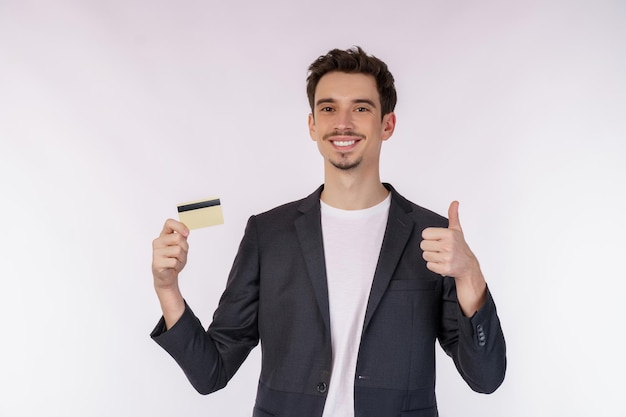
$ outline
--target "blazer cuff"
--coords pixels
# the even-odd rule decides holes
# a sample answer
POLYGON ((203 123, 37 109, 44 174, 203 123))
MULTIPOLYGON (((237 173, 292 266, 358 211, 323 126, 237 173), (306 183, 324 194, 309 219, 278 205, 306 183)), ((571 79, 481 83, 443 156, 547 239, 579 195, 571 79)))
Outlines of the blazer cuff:
POLYGON ((171 353, 177 351, 184 345, 184 340, 188 339, 189 335, 194 333, 197 326, 202 326, 199 320, 194 314, 191 309, 185 301, 185 309, 182 316, 180 318, 169 330, 166 327, 164 317, 162 316, 153 330, 150 334, 150 336, 153 340, 167 351, 171 353))
POLYGON ((475 348, 481 348, 485 346, 487 342, 487 333, 490 329, 490 324, 496 314, 495 304, 488 287, 485 301, 482 307, 471 317, 466 317, 461 310, 460 306, 458 306, 459 324, 462 337, 466 340, 472 339, 475 348))

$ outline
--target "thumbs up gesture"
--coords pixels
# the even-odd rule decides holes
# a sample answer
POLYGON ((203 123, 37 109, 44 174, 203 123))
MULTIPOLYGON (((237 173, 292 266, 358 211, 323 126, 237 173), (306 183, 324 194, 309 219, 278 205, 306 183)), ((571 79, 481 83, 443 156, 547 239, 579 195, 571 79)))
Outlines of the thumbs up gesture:
POLYGON ((448 228, 426 228, 422 233, 423 240, 420 246, 423 251, 423 256, 427 263, 427 268, 436 273, 444 276, 461 277, 467 274, 467 271, 477 266, 477 261, 465 241, 459 218, 458 212, 459 202, 453 201, 450 205, 448 212, 449 224, 448 228))
POLYGON ((454 200, 450 205, 448 212, 449 223, 448 228, 426 228, 422 233, 423 240, 420 245, 423 252, 423 257, 426 261, 428 269, 443 276, 453 277, 456 283, 458 300, 465 315, 470 316, 482 306, 486 292, 486 284, 479 265, 478 261, 465 241, 458 214, 459 202, 454 200))

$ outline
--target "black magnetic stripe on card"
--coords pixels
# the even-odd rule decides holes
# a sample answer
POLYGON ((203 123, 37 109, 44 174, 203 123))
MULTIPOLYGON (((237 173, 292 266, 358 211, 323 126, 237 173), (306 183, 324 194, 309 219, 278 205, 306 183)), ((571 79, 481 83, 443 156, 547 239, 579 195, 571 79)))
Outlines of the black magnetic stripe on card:
POLYGON ((196 203, 189 204, 178 206, 178 213, 205 208, 209 207, 218 206, 220 205, 220 201, 219 199, 215 199, 213 200, 209 200, 196 203))

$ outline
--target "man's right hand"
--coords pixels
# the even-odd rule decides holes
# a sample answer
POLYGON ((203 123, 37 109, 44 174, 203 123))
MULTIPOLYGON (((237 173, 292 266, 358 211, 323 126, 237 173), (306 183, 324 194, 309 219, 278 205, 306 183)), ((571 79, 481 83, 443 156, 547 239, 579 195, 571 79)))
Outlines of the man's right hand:
POLYGON ((190 231, 183 223, 169 218, 165 223, 160 235, 153 242, 153 255, 152 268, 155 289, 160 302, 167 329, 171 328, 183 314, 185 308, 184 301, 178 285, 178 276, 186 264, 189 246, 187 240, 190 231))

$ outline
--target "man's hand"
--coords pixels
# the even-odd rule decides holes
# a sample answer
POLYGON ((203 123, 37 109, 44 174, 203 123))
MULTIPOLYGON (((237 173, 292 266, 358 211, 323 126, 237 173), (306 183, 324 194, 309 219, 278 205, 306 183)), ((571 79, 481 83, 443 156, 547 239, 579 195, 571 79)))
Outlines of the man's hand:
POLYGON ((479 265, 478 261, 465 241, 458 214, 459 202, 453 201, 450 206, 448 212, 449 223, 448 228, 426 228, 422 234, 423 240, 420 245, 423 252, 423 257, 426 261, 428 269, 443 276, 449 276, 455 279, 457 290, 457 295, 461 308, 466 316, 472 316, 483 304, 486 294, 486 284, 479 265))
POLYGON ((160 289, 170 289, 177 286, 177 281, 178 275, 184 267, 186 263, 189 246, 187 240, 189 233, 188 228, 182 223, 172 219, 168 219, 165 223, 163 228, 158 238, 153 241, 153 254, 152 269, 154 280, 155 288, 160 289))
POLYGON ((153 242, 153 254, 152 269, 154 280, 154 286, 161 305, 167 328, 171 328, 183 314, 185 307, 183 298, 178 286, 178 276, 186 264, 189 246, 187 240, 189 229, 182 223, 169 218, 165 223, 160 235, 153 242))

